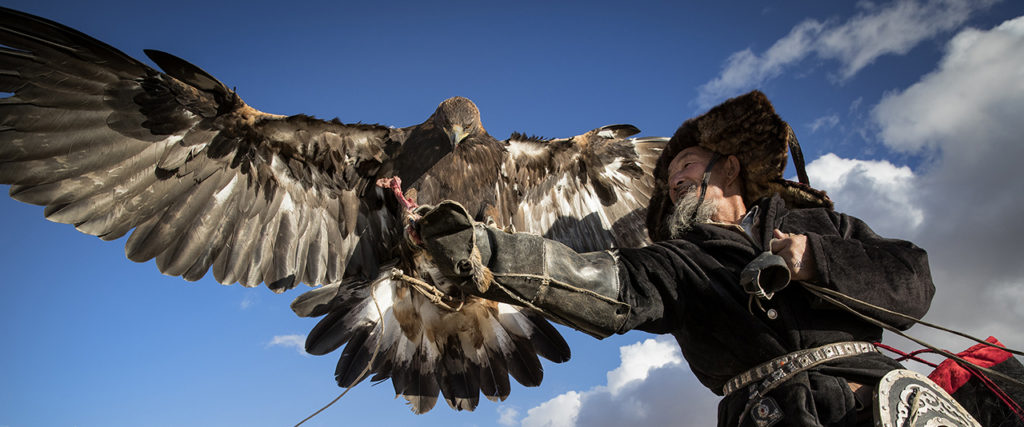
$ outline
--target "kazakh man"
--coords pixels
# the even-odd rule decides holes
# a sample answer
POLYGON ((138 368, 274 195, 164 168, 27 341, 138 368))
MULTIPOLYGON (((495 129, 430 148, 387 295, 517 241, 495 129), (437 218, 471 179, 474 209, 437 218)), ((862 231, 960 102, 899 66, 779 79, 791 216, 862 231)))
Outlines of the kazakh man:
MULTIPOLYGON (((756 91, 730 100, 683 124, 668 143, 655 169, 656 187, 647 214, 647 227, 654 243, 648 247, 579 254, 558 243, 528 234, 513 234, 472 222, 458 204, 441 203, 417 222, 424 245, 448 277, 462 282, 465 292, 538 309, 553 320, 601 338, 635 329, 675 336, 693 373, 714 393, 724 396, 719 405, 719 425, 855 426, 872 424, 872 394, 884 374, 903 367, 870 344, 882 339, 882 329, 815 296, 801 282, 813 284, 916 319, 927 312, 934 292, 926 252, 909 242, 879 237, 862 220, 834 211, 827 195, 806 185, 782 179, 789 145, 796 137, 763 94, 756 91)), ((870 307, 866 314, 902 329, 912 326, 913 320, 870 307)))

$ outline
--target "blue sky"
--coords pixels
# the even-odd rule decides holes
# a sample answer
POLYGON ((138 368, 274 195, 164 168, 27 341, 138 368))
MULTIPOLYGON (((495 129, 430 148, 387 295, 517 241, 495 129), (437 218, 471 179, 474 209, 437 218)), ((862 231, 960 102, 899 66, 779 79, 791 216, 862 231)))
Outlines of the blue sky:
MULTIPOLYGON (((199 65, 236 90, 251 105, 263 111, 405 126, 422 122, 444 98, 459 95, 475 100, 486 129, 500 139, 515 131, 551 137, 571 136, 608 123, 633 123, 649 136, 668 136, 684 120, 729 97, 757 88, 765 92, 797 133, 810 166, 812 184, 829 191, 839 209, 866 219, 882 235, 911 239, 929 251, 938 294, 927 319, 1024 348, 1024 266, 1019 262, 1024 208, 1017 170, 1024 155, 1024 16, 1021 1, 727 2, 534 3, 430 2, 249 2, 244 5, 182 1, 151 6, 138 2, 14 1, 4 5, 62 22, 140 58, 144 48, 162 49, 199 65)), ((5 276, 0 291, 0 426, 223 425, 293 425, 340 393, 332 378, 337 355, 305 356, 295 346, 316 321, 294 317, 287 305, 298 293, 275 295, 265 289, 217 285, 210 277, 194 284, 159 274, 152 263, 136 264, 125 259, 122 241, 104 242, 42 219, 42 209, 0 197, 0 262, 5 276)), ((426 415, 414 416, 387 384, 362 384, 307 425, 620 425, 624 422, 710 424, 717 399, 696 383, 671 340, 635 332, 601 341, 562 328, 573 349, 573 359, 562 365, 548 364, 541 388, 515 387, 505 403, 482 402, 474 413, 456 413, 442 404, 426 415)), ((916 327, 912 332, 955 349, 968 346, 916 327)))

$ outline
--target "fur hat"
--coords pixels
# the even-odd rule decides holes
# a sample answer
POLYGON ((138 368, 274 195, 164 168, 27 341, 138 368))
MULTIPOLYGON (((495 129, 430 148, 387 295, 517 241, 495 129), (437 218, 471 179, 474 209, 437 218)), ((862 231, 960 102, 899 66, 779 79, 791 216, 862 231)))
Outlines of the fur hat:
POLYGON ((725 156, 736 155, 741 165, 744 201, 748 207, 759 199, 778 193, 790 208, 819 207, 832 208, 832 203, 825 192, 809 187, 803 168, 803 161, 795 135, 790 126, 777 115, 771 103, 763 93, 757 90, 728 100, 697 117, 685 121, 678 129, 668 143, 659 158, 654 172, 655 187, 647 213, 646 223, 650 237, 655 241, 667 239, 669 234, 664 222, 674 207, 668 194, 668 166, 678 153, 688 147, 699 146, 725 156), (793 147, 795 163, 802 182, 787 181, 782 177, 787 161, 787 151, 788 147, 793 147))

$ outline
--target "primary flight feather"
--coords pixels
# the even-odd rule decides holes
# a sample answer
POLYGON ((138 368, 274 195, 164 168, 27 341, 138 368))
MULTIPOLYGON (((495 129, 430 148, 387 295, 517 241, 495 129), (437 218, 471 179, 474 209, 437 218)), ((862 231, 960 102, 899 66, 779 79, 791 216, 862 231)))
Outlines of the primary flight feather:
POLYGON ((509 375, 527 386, 540 384, 543 370, 537 355, 559 363, 569 359, 569 349, 560 335, 538 312, 462 295, 436 271, 427 255, 405 239, 403 230, 413 212, 400 201, 405 196, 421 205, 455 199, 480 221, 555 238, 582 251, 643 244, 642 213, 652 188, 650 172, 664 139, 627 139, 639 130, 629 125, 606 126, 571 138, 545 139, 518 135, 499 142, 484 130, 476 104, 460 96, 443 101, 424 123, 402 128, 263 113, 245 104, 233 90, 193 64, 161 51, 145 51, 162 73, 93 38, 52 21, 0 7, 0 91, 10 95, 0 99, 0 184, 9 184, 12 198, 45 207, 45 217, 109 241, 131 233, 126 242, 127 258, 140 262, 155 259, 159 271, 194 281, 211 271, 219 283, 266 287, 280 293, 302 283, 317 287, 296 299, 291 306, 300 316, 324 316, 308 336, 307 352, 323 355, 344 346, 335 374, 339 386, 351 386, 369 376, 374 382, 390 378, 396 393, 406 398, 417 414, 431 410, 440 394, 453 409, 475 409, 480 396, 501 400, 509 395, 509 375), (404 195, 376 184, 398 177, 404 195), (436 296, 413 285, 409 278, 432 284, 436 296))

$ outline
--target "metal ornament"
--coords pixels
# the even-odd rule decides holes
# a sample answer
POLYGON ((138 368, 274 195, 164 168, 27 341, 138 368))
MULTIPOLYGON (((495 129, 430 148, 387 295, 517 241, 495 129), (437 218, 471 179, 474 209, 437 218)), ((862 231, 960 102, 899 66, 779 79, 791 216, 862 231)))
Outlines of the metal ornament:
POLYGON ((759 427, 770 427, 776 424, 783 418, 783 414, 776 401, 770 397, 764 397, 757 401, 750 409, 750 414, 755 424, 759 427))

